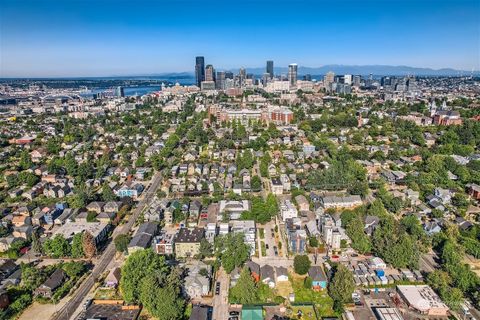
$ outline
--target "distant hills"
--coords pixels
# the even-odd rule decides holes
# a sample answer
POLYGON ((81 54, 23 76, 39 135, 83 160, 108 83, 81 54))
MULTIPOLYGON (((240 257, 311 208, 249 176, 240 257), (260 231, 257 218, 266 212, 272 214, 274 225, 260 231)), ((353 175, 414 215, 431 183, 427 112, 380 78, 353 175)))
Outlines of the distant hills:
MULTIPOLYGON (((299 66, 298 71, 299 75, 310 74, 313 76, 322 76, 328 72, 332 71, 336 74, 344 74, 361 75, 366 76, 370 74, 377 76, 389 75, 394 76, 404 76, 408 75, 423 76, 462 76, 470 75, 472 71, 459 70, 448 68, 436 69, 405 66, 375 65, 339 65, 334 64, 318 67, 311 67, 299 66)), ((162 76, 171 79, 184 79, 194 77, 194 72, 183 72, 179 73, 163 73, 154 76, 162 76)), ((247 68, 247 73, 251 73, 257 75, 262 75, 265 71, 265 67, 247 68)), ((275 74, 288 74, 288 67, 275 67, 274 70, 275 74)), ((239 69, 229 69, 236 74, 239 69)), ((475 71, 473 75, 480 75, 480 71, 475 71)), ((216 70, 225 70, 220 68, 219 68, 216 70)))

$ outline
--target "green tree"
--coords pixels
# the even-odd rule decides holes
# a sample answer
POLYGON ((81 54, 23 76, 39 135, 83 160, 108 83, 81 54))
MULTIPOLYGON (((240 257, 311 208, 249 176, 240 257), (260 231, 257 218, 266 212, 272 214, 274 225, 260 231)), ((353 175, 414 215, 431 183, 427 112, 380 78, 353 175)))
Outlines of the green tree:
POLYGON ((25 170, 31 168, 33 165, 30 155, 27 150, 23 150, 20 156, 19 164, 22 170, 25 170))
POLYGON ((352 248, 353 248, 363 254, 371 251, 371 242, 369 237, 365 234, 364 229, 364 225, 361 216, 356 216, 353 221, 349 223, 346 229, 347 234, 350 238, 352 242, 352 248))
POLYGON ((83 249, 82 238, 83 233, 81 232, 82 233, 78 233, 73 236, 71 248, 71 254, 72 258, 80 258, 84 257, 84 253, 83 249))
POLYGON ((85 266, 83 262, 79 262, 72 261, 68 262, 67 262, 62 265, 62 268, 65 272, 69 278, 75 278, 82 274, 84 272, 85 266))
POLYGON ((185 300, 181 296, 180 279, 178 273, 172 272, 167 277, 159 271, 154 271, 146 275, 147 276, 141 281, 140 290, 140 300, 144 306, 152 316, 158 319, 172 320, 181 319, 185 308, 185 300))
POLYGON ((341 264, 339 264, 331 282, 330 283, 328 289, 330 295, 334 301, 334 306, 337 312, 343 312, 343 305, 351 300, 351 296, 355 289, 355 285, 352 273, 344 266, 341 264))
POLYGON ((71 249, 69 242, 60 234, 59 234, 52 238, 53 239, 48 239, 44 242, 43 247, 43 252, 48 256, 55 258, 67 257, 70 255, 71 249))
POLYGON ((258 297, 257 290, 256 286, 248 268, 244 267, 241 272, 240 276, 235 286, 230 289, 229 295, 231 300, 237 303, 242 304, 250 304, 254 303, 258 301, 258 297))
POLYGON ((119 234, 114 240, 115 247, 117 252, 127 253, 128 251, 128 245, 130 242, 131 238, 129 235, 125 234, 119 234))
POLYGON ((110 201, 114 201, 118 198, 108 184, 104 184, 102 187, 102 199, 107 202, 110 201))
POLYGON ((251 189, 256 192, 261 190, 262 185, 261 183, 261 179, 260 177, 255 175, 255 176, 252 177, 251 182, 251 189))
POLYGON ((230 233, 225 236, 215 238, 215 250, 217 259, 220 261, 223 267, 227 273, 231 273, 235 267, 239 267, 243 265, 245 261, 249 258, 250 252, 250 247, 245 243, 244 238, 244 234, 240 233, 234 234, 230 233))
POLYGON ((311 265, 311 261, 309 259, 308 255, 296 255, 294 259, 294 269, 296 273, 302 275, 307 274, 308 270, 309 270, 311 265))
POLYGON ((206 239, 204 238, 200 241, 199 258, 202 259, 206 257, 211 257, 213 254, 213 248, 212 244, 206 239))
POLYGON ((143 279, 152 274, 159 273, 167 273, 169 269, 166 264, 164 257, 156 254, 150 249, 140 250, 133 253, 129 256, 121 270, 120 289, 125 300, 129 303, 136 303, 140 302, 140 298, 141 286, 143 279))

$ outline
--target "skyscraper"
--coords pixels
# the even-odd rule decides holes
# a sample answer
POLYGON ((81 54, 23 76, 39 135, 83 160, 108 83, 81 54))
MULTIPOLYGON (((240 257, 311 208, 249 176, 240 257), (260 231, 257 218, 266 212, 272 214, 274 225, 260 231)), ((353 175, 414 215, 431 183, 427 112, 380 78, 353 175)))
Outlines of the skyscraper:
POLYGON ((239 73, 239 86, 242 87, 244 85, 246 77, 246 72, 245 68, 240 68, 239 73))
POLYGON ((216 72, 216 89, 221 90, 225 90, 225 81, 226 77, 225 76, 225 72, 223 71, 220 71, 216 72))
POLYGON ((210 64, 205 67, 205 81, 215 81, 215 72, 213 67, 214 66, 210 64))
POLYGON ((201 81, 205 81, 205 61, 203 56, 197 56, 196 58, 195 71, 196 80, 196 84, 200 89, 201 85, 201 81))
POLYGON ((271 80, 274 76, 274 64, 273 60, 267 60, 266 65, 266 73, 268 73, 271 80))
POLYGON ((332 72, 328 72, 324 77, 324 82, 325 86, 327 86, 332 83, 334 82, 335 78, 335 74, 332 72))
POLYGON ((290 86, 296 86, 297 80, 297 71, 298 67, 297 64, 290 64, 288 70, 288 80, 290 84, 290 86))

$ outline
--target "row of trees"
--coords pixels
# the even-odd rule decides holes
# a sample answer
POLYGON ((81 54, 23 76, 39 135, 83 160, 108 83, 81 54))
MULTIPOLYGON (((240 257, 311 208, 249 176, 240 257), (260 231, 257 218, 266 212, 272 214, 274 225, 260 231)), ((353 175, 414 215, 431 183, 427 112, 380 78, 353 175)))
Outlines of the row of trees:
MULTIPOLYGON (((55 258, 71 257, 72 258, 92 258, 96 253, 97 248, 95 240, 91 233, 87 231, 75 234, 70 242, 60 234, 52 238, 48 239, 40 246, 33 244, 34 249, 50 257, 55 258)), ((37 239, 32 241, 36 243, 37 239)))

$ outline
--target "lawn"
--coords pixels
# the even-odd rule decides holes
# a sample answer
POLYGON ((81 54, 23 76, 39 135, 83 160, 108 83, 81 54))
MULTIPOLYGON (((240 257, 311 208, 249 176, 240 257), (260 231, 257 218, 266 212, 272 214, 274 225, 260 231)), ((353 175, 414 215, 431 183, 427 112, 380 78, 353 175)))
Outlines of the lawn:
POLYGON ((259 231, 260 239, 264 239, 265 235, 264 232, 264 228, 259 228, 259 231))
POLYGON ((274 301, 275 295, 275 291, 267 285, 262 283, 258 283, 258 288, 257 290, 259 302, 264 303, 269 303, 274 301))
POLYGON ((291 319, 314 320, 317 320, 315 313, 315 312, 311 306, 292 306, 292 313, 290 316, 291 319), (299 318, 299 311, 301 311, 301 315, 299 318))
POLYGON ((262 256, 266 256, 267 255, 266 250, 266 246, 264 242, 265 241, 261 241, 261 252, 262 256))
POLYGON ((289 277, 291 283, 295 294, 295 303, 311 303, 315 304, 320 316, 331 316, 336 315, 332 308, 333 306, 333 301, 328 294, 326 290, 322 291, 315 291, 304 287, 304 280, 305 276, 301 276, 296 274, 291 273, 289 277))
POLYGON ((105 289, 102 288, 98 289, 95 295, 94 299, 103 300, 120 300, 124 299, 122 297, 116 289, 105 289))

